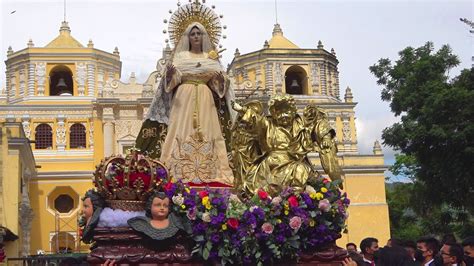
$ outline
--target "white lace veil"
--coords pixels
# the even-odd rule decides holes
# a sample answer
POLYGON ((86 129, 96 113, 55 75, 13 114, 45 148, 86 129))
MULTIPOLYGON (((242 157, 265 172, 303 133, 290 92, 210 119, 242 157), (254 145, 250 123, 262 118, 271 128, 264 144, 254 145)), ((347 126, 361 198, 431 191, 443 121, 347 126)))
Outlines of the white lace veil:
MULTIPOLYGON (((156 89, 156 93, 149 110, 145 119, 149 119, 153 121, 157 121, 161 123, 168 124, 169 120, 169 114, 171 107, 172 94, 164 91, 166 84, 165 78, 163 78, 156 89)), ((178 43, 173 50, 172 61, 173 62, 179 57, 180 53, 189 51, 190 49, 189 34, 194 27, 196 27, 201 31, 202 41, 202 52, 207 53, 215 48, 211 41, 209 36, 204 26, 198 22, 192 22, 183 33, 178 43)), ((227 89, 225 97, 229 111, 231 115, 231 120, 234 121, 236 115, 234 110, 231 107, 231 102, 235 97, 232 83, 231 86, 227 89)), ((224 69, 222 65, 220 69, 224 69)))

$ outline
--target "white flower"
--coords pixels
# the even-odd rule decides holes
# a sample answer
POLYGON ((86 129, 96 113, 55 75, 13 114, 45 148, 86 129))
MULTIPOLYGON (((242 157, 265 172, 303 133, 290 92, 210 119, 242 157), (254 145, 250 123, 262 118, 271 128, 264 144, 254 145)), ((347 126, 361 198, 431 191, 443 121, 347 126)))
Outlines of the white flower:
POLYGON ((316 193, 316 189, 315 191, 314 187, 307 185, 305 189, 305 192, 309 194, 314 193, 316 193))
POLYGON ((239 203, 241 202, 237 195, 233 194, 231 194, 229 198, 230 200, 230 201, 234 202, 239 203))
POLYGON ((204 222, 210 222, 211 220, 211 218, 210 213, 206 212, 204 214, 203 212, 202 219, 204 222))
POLYGON ((282 199, 280 196, 276 196, 278 197, 273 198, 271 202, 273 205, 279 205, 281 203, 282 199))
POLYGON ((172 197, 172 199, 173 203, 179 206, 181 206, 183 204, 184 200, 183 196, 180 194, 177 195, 172 197))

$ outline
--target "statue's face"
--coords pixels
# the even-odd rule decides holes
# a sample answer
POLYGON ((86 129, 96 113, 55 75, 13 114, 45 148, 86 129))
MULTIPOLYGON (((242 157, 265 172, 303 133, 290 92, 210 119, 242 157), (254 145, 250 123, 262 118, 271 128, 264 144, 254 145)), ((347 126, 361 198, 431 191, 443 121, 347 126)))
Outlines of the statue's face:
POLYGON ((86 198, 83 202, 83 210, 82 210, 84 217, 86 220, 86 224, 88 224, 93 214, 93 206, 92 202, 90 198, 86 198))
POLYGON ((153 200, 151 208, 152 219, 157 220, 167 219, 169 212, 169 205, 170 201, 169 198, 161 199, 157 197, 156 196, 153 200))
POLYGON ((280 126, 287 127, 291 126, 295 117, 295 112, 292 108, 288 107, 279 106, 280 108, 277 107, 273 109, 272 116, 272 117, 279 127, 280 126))
POLYGON ((192 48, 196 48, 194 47, 201 49, 202 45, 202 34, 200 30, 196 27, 194 27, 189 34, 189 41, 192 48))

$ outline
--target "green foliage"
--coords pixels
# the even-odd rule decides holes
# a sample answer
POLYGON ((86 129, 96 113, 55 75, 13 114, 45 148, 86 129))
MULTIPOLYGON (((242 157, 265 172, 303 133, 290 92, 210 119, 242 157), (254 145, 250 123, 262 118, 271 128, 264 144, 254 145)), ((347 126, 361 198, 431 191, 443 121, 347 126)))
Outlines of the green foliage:
POLYGON ((432 206, 428 210, 420 205, 417 197, 420 187, 412 183, 392 183, 387 185, 387 201, 389 208, 391 237, 404 240, 416 240, 425 235, 436 235, 440 239, 444 234, 453 233, 460 239, 474 234, 474 218, 468 211, 452 208, 448 205, 444 204, 440 206, 432 206))
POLYGON ((433 214, 444 205, 461 210, 474 211, 474 104, 474 69, 465 69, 454 80, 449 80, 448 72, 459 63, 457 56, 453 55, 449 46, 445 45, 435 52, 432 43, 428 42, 424 46, 417 48, 408 47, 399 53, 400 58, 394 64, 388 59, 380 59, 378 63, 370 67, 370 71, 376 76, 378 84, 382 86, 381 100, 390 102, 391 111, 402 120, 385 129, 382 136, 384 143, 401 152, 391 170, 396 174, 404 174, 413 180, 417 195, 416 208, 422 213, 433 214))

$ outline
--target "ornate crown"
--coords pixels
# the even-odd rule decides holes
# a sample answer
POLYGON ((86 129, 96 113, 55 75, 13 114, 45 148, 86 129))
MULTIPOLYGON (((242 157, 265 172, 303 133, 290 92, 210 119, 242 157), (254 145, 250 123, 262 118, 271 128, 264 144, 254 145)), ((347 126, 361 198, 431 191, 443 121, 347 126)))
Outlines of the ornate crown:
POLYGON ((133 210, 134 211, 143 210, 146 199, 154 189, 158 188, 164 180, 169 180, 169 175, 167 169, 161 162, 152 159, 136 151, 133 151, 125 157, 121 155, 108 157, 102 160, 100 164, 96 166, 94 174, 94 184, 97 188, 97 191, 105 198, 107 205, 113 209, 133 210))
MULTIPOLYGON (((188 25, 194 22, 198 22, 204 26, 214 46, 217 47, 221 36, 222 29, 226 29, 226 26, 221 26, 220 19, 224 15, 218 15, 212 10, 216 7, 214 5, 210 8, 197 0, 193 2, 182 6, 178 3, 179 8, 174 13, 170 10, 171 15, 169 22, 168 31, 172 44, 176 46, 188 25)), ((165 18, 164 23, 168 23, 168 22, 165 18)), ((166 29, 162 32, 166 33, 166 29)), ((226 38, 225 34, 222 38, 226 38)))
POLYGON ((283 107, 289 108, 295 112, 297 111, 296 104, 294 97, 288 94, 278 94, 273 96, 272 96, 268 104, 270 112, 271 113, 276 109, 283 107))

